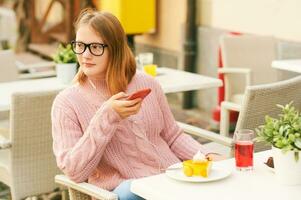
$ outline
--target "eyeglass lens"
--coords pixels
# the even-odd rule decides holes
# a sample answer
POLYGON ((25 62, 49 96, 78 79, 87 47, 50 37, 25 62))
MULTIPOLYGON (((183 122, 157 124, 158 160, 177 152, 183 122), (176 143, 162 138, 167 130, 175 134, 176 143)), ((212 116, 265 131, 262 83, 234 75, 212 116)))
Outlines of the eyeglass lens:
POLYGON ((100 56, 104 53, 104 49, 106 46, 106 45, 99 43, 94 43, 86 44, 82 42, 72 42, 72 50, 77 54, 83 54, 88 46, 88 50, 89 48, 90 53, 96 56, 100 56))

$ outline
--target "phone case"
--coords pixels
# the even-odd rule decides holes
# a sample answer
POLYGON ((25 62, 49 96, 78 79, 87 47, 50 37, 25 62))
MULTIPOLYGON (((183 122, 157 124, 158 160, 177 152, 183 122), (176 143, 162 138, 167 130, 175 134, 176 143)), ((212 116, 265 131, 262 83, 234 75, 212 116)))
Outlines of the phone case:
POLYGON ((135 100, 133 99, 139 98, 144 99, 151 91, 151 89, 149 88, 145 88, 147 89, 140 90, 130 95, 127 99, 130 100, 135 100))

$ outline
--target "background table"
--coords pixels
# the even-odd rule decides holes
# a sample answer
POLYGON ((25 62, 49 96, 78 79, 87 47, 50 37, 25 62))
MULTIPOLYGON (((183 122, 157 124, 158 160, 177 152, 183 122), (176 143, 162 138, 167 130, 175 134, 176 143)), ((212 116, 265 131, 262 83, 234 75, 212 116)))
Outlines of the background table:
MULTIPOLYGON (((156 76, 156 80, 160 83, 165 93, 182 92, 192 90, 206 89, 209 88, 218 87, 222 85, 222 81, 218 79, 205 76, 201 75, 173 69, 167 68, 158 68, 158 76, 156 76)), ((0 111, 9 110, 10 102, 10 97, 14 92, 23 91, 47 90, 62 89, 69 85, 64 85, 58 82, 58 81, 55 77, 53 78, 36 79, 8 82, 0 83, 0 111)))
POLYGON ((222 86, 222 81, 219 79, 201 75, 199 74, 187 72, 185 71, 162 67, 163 68, 158 68, 158 75, 156 76, 156 80, 160 83, 165 93, 169 93, 182 92, 196 90, 212 88, 214 88, 222 86))
POLYGON ((68 85, 64 85, 58 82, 57 78, 44 78, 42 79, 33 79, 18 81, 6 82, 0 83, 0 111, 2 111, 9 110, 11 98, 11 95, 16 92, 35 91, 49 90, 62 89, 66 87, 68 85))
POLYGON ((271 155, 271 151, 266 151, 264 152, 256 153, 255 156, 254 165, 255 169, 253 171, 245 172, 236 171, 234 165, 235 167, 234 159, 226 160, 214 163, 219 166, 233 170, 233 172, 228 178, 213 182, 201 183, 191 183, 174 180, 168 177, 164 174, 133 180, 131 188, 132 192, 146 199, 157 200, 165 200, 170 199, 174 200, 193 199, 228 200, 249 200, 264 199, 266 198, 274 200, 288 200, 299 199, 301 194, 301 185, 293 186, 286 186, 278 184, 272 171, 266 167, 263 163, 271 155))
POLYGON ((273 68, 287 71, 292 72, 301 73, 301 59, 290 59, 288 60, 276 60, 272 62, 272 66, 273 68))

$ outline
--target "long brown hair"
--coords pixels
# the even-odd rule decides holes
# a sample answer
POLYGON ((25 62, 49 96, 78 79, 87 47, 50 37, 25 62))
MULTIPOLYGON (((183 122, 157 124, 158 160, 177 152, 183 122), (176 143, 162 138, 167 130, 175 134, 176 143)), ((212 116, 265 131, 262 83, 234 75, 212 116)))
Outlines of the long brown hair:
MULTIPOLYGON (((112 95, 125 90, 136 72, 136 63, 132 52, 127 43, 127 39, 124 31, 119 21, 115 16, 108 12, 99 11, 89 8, 81 11, 80 15, 75 23, 75 30, 77 31, 81 25, 88 25, 92 27, 100 36, 104 40, 102 41, 109 46, 104 50, 108 50, 109 59, 106 74, 106 81, 109 89, 112 95)), ((87 77, 83 72, 80 67, 79 70, 74 80, 81 84, 85 81, 87 77)))

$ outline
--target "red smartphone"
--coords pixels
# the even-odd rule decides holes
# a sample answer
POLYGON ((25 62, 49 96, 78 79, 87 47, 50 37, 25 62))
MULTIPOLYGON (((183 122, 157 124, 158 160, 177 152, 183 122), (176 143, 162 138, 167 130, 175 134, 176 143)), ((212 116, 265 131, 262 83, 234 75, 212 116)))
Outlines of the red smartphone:
POLYGON ((139 98, 144 99, 151 91, 151 89, 149 88, 145 88, 147 89, 144 89, 137 91, 129 96, 127 99, 128 100, 133 100, 139 98))

